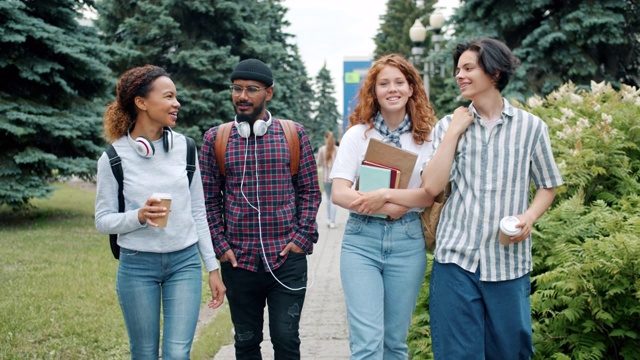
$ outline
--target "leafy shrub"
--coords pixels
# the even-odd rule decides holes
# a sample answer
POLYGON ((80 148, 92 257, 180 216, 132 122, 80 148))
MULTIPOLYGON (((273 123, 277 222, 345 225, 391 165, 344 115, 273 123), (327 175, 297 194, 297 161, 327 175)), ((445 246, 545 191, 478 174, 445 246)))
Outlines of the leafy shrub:
POLYGON ((540 266, 549 269, 541 273, 536 266, 536 274, 532 278, 535 290, 531 298, 536 359, 638 359, 640 355, 640 240, 639 236, 640 213, 624 214, 613 210, 600 200, 584 206, 582 194, 578 194, 573 198, 565 201, 554 208, 538 224, 542 234, 536 244, 544 244, 544 263, 540 266))
POLYGON ((578 90, 571 84, 567 84, 548 96, 545 100, 535 97, 528 100, 529 111, 545 119, 548 125, 554 152, 565 182, 558 192, 555 205, 538 221, 533 245, 534 269, 532 274, 533 292, 531 299, 536 359, 640 359, 640 225, 640 91, 624 85, 618 93, 610 85, 591 83, 591 92, 578 90))
POLYGON ((592 82, 590 92, 579 90, 571 83, 565 85, 550 94, 543 100, 536 96, 527 101, 527 110, 545 120, 548 125, 554 154, 566 185, 558 190, 556 203, 570 198, 578 192, 583 190, 585 203, 589 204, 596 200, 604 200, 607 204, 619 209, 620 203, 628 196, 640 193, 640 108, 640 90, 624 85, 618 93, 609 84, 592 82))

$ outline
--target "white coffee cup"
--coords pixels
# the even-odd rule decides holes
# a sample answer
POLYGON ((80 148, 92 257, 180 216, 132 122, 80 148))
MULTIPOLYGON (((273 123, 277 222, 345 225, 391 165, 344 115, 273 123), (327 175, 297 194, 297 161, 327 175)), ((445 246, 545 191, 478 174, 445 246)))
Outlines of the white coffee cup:
POLYGON ((500 222, 499 241, 501 244, 507 246, 511 244, 509 238, 516 235, 520 233, 521 229, 515 226, 520 223, 518 218, 514 216, 508 216, 503 218, 502 218, 500 222))
POLYGON ((152 219, 160 228, 164 228, 167 226, 170 210, 172 197, 171 194, 165 193, 154 193, 150 196, 161 200, 160 204, 155 206, 161 206, 166 207, 166 212, 165 216, 158 218, 152 219))

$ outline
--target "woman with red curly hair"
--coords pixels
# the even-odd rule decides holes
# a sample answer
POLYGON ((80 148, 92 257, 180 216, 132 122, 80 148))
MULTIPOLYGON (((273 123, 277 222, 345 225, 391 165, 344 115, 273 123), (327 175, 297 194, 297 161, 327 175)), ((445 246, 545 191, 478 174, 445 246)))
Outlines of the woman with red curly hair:
POLYGON ((359 103, 351 116, 349 129, 344 135, 330 176, 333 180, 332 202, 351 211, 345 229, 341 252, 341 276, 347 308, 349 326, 351 359, 404 359, 408 358, 406 338, 427 265, 424 237, 419 212, 434 201, 422 188, 420 173, 424 162, 432 153, 431 134, 436 118, 428 99, 419 73, 404 57, 392 53, 374 62, 358 94, 359 103), (417 154, 418 158, 406 189, 381 189, 365 193, 355 190, 353 186, 356 182, 370 139, 376 139, 417 154), (379 217, 372 214, 384 214, 386 218, 379 217))

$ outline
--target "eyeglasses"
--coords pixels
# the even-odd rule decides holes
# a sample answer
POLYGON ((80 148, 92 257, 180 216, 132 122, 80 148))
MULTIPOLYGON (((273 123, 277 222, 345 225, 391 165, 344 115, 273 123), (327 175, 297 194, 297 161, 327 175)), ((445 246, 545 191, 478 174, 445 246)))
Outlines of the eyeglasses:
POLYGON ((259 91, 263 89, 267 89, 269 87, 263 87, 253 86, 243 87, 236 85, 231 85, 230 87, 231 91, 234 96, 238 96, 242 95, 242 92, 246 90, 247 96, 250 97, 254 97, 259 91))

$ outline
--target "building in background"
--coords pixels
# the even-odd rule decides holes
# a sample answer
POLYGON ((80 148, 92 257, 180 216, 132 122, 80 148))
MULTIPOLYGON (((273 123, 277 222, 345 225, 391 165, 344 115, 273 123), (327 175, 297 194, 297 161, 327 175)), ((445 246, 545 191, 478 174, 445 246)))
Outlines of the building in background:
POLYGON ((345 57, 343 63, 343 102, 342 133, 343 135, 349 122, 349 118, 358 102, 357 98, 357 94, 363 81, 371 66, 372 62, 371 57, 345 57))

